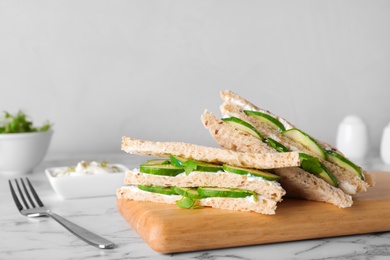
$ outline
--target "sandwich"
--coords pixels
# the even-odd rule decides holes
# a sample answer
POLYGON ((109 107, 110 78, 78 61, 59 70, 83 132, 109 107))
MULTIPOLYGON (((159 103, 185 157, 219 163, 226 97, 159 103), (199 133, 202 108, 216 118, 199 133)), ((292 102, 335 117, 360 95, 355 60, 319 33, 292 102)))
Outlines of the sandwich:
POLYGON ((117 198, 131 200, 175 204, 181 208, 196 208, 209 207, 229 210, 248 211, 270 215, 275 214, 277 203, 282 201, 285 191, 278 181, 280 177, 269 170, 274 169, 299 166, 301 161, 297 152, 275 153, 259 153, 241 152, 180 142, 158 142, 135 139, 130 137, 123 137, 121 149, 130 154, 154 157, 147 160, 136 168, 127 172, 124 181, 124 185, 117 190, 117 198))
POLYGON ((271 171, 280 177, 279 181, 286 192, 285 196, 329 203, 342 208, 350 207, 353 203, 353 196, 360 192, 366 191, 372 184, 370 177, 367 172, 350 160, 340 151, 331 145, 315 138, 295 126, 285 119, 267 110, 260 108, 232 91, 221 91, 221 97, 224 103, 220 106, 221 114, 221 119, 206 109, 201 118, 203 125, 207 128, 214 139, 222 148, 233 151, 255 153, 273 153, 298 152, 301 161, 300 166, 276 168, 271 171))

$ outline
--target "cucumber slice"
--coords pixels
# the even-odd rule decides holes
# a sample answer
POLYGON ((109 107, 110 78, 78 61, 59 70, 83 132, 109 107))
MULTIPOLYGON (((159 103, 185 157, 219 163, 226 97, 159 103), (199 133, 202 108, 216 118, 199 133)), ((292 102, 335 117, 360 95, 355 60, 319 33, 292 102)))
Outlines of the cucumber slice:
POLYGON ((250 196, 256 194, 252 191, 239 189, 233 188, 220 188, 202 187, 198 187, 198 193, 203 197, 223 197, 238 198, 242 198, 250 196))
POLYGON ((282 132, 282 134, 300 143, 306 147, 321 158, 326 159, 326 157, 324 149, 310 136, 304 132, 298 129, 294 128, 290 129, 282 132))
POLYGON ((279 180, 280 178, 279 176, 271 173, 254 169, 250 169, 241 167, 236 167, 224 164, 222 167, 224 171, 242 175, 249 175, 263 178, 270 181, 279 180))
POLYGON ((231 117, 227 118, 224 118, 221 120, 251 135, 260 139, 260 140, 264 140, 264 137, 259 133, 257 129, 250 124, 236 117, 231 117))
POLYGON ((251 116, 264 123, 281 132, 286 130, 283 124, 271 115, 257 111, 249 110, 244 110, 243 112, 247 115, 251 116))
POLYGON ((185 171, 183 170, 185 169, 178 167, 177 167, 171 164, 159 164, 155 165, 141 164, 140 167, 140 172, 145 173, 157 175, 171 176, 175 176, 185 171))
POLYGON ((197 188, 183 187, 179 187, 173 186, 175 187, 171 187, 175 193, 176 193, 185 197, 188 197, 194 199, 201 199, 202 197, 198 192, 197 188))
POLYGON ((302 153, 299 154, 301 161, 301 165, 300 167, 304 170, 314 175, 318 176, 334 187, 338 187, 338 181, 337 179, 327 167, 320 162, 318 158, 302 153))
POLYGON ((267 138, 266 141, 269 145, 277 151, 280 152, 287 152, 289 151, 285 146, 271 138, 267 138))
POLYGON ((321 171, 318 175, 324 180, 331 185, 335 187, 338 187, 338 181, 334 175, 332 174, 330 170, 321 163, 321 164, 323 171, 321 171))
POLYGON ((330 150, 326 150, 327 160, 334 163, 343 168, 349 171, 356 173, 356 174, 360 179, 364 180, 364 175, 360 167, 359 167, 349 160, 342 155, 334 151, 330 150))
POLYGON ((198 161, 198 164, 196 169, 197 171, 210 172, 216 172, 221 171, 223 170, 222 165, 219 165, 210 163, 202 162, 198 161))
POLYGON ((149 192, 157 193, 167 195, 176 195, 179 193, 177 193, 172 189, 170 187, 162 186, 144 185, 138 185, 138 189, 149 192))
POLYGON ((145 165, 159 165, 170 164, 170 161, 167 159, 153 159, 149 160, 142 164, 145 165))
POLYGON ((171 163, 174 165, 178 167, 184 167, 186 171, 191 172, 197 170, 195 171, 211 172, 215 172, 222 171, 222 166, 220 165, 208 163, 200 161, 191 160, 176 156, 172 155, 170 155, 171 163))

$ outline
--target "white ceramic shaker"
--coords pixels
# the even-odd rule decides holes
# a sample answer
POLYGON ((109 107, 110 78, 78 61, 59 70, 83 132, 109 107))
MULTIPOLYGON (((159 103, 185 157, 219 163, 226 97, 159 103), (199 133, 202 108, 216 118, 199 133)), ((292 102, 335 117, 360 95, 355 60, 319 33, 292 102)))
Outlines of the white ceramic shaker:
POLYGON ((338 128, 337 136, 336 141, 336 147, 347 157, 353 160, 362 159, 366 156, 368 148, 368 136, 367 127, 363 120, 359 117, 355 115, 349 115, 343 119, 338 128))
POLYGON ((382 159, 385 163, 390 164, 390 122, 384 129, 383 131, 380 148, 380 154, 382 159))

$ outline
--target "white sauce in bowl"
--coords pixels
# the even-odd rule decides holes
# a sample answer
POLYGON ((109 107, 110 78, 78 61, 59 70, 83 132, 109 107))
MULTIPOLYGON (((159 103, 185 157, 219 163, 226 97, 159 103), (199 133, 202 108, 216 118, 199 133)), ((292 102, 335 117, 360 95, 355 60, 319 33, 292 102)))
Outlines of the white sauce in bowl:
POLYGON ((121 169, 117 166, 108 163, 104 161, 100 163, 95 161, 88 162, 86 161, 80 161, 76 166, 56 168, 52 173, 52 177, 73 176, 98 175, 103 174, 107 174, 121 172, 121 169))

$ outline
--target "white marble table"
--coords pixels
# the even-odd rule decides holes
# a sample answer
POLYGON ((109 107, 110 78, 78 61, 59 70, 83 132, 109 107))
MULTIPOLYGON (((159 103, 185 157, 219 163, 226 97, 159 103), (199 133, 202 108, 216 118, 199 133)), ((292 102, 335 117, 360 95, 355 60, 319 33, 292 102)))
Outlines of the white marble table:
MULTIPOLYGON (((9 176, 0 176, 0 259, 173 259, 275 259, 390 259, 390 232, 320 239, 243 247, 164 255, 153 251, 123 219, 116 209, 115 196, 72 200, 61 200, 52 189, 44 173, 45 168, 58 166, 71 165, 83 159, 90 160, 107 160, 111 162, 121 163, 129 167, 134 167, 137 163, 126 154, 114 154, 80 155, 71 154, 58 156, 50 155, 28 176, 33 183, 43 200, 53 211, 86 228, 116 243, 116 248, 108 250, 95 248, 78 239, 53 220, 46 218, 26 218, 18 212, 10 195, 8 183, 9 176)), ((374 158, 363 162, 363 166, 370 170, 390 171, 390 166, 382 163, 380 159, 374 158)))

